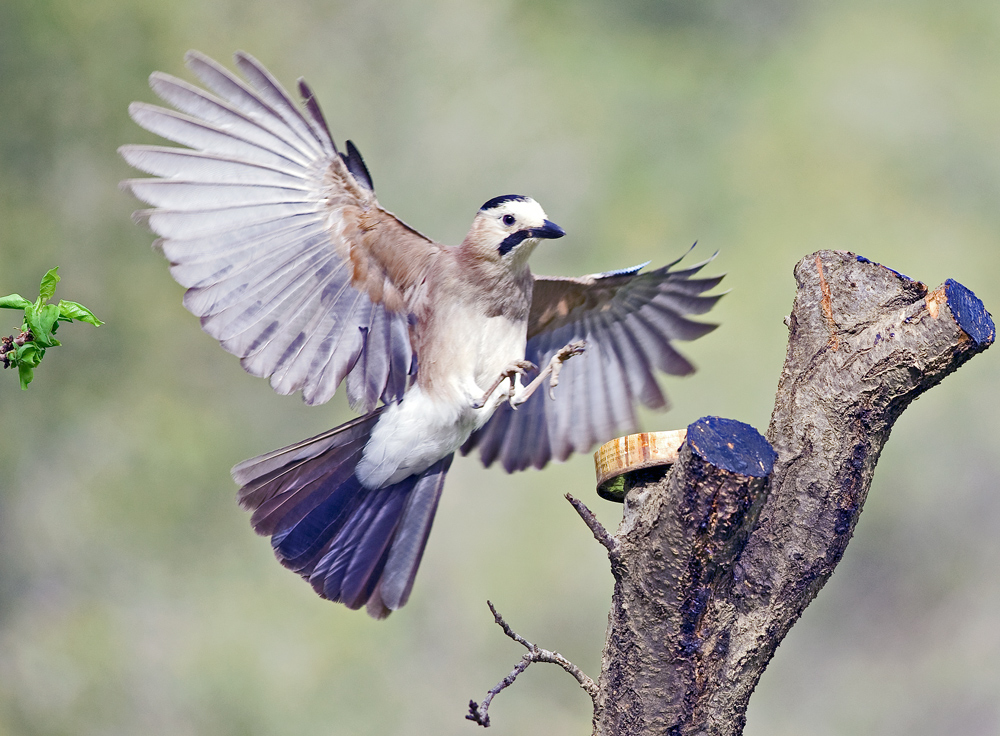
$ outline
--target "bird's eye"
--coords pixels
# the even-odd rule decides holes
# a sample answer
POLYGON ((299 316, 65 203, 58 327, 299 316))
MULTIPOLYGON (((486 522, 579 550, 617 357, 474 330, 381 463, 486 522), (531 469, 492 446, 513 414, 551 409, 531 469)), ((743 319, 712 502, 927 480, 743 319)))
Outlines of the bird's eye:
POLYGON ((504 225, 508 226, 512 226, 515 224, 516 220, 514 216, 510 214, 505 214, 502 219, 504 225))

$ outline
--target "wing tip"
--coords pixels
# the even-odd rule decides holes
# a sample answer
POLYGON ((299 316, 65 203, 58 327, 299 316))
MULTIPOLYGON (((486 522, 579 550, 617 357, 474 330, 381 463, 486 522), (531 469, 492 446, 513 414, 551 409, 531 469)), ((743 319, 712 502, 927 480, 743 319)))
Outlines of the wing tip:
POLYGON ((194 62, 210 62, 215 61, 199 50, 192 48, 185 52, 184 57, 184 61, 186 64, 194 62))
POLYGON ((251 54, 242 50, 237 50, 233 55, 233 61, 237 68, 249 78, 256 74, 260 75, 272 81, 276 82, 271 74, 262 63, 251 54))
POLYGON ((315 124, 325 135, 334 153, 340 154, 329 128, 328 124, 317 99, 312 89, 303 77, 299 77, 297 81, 298 90, 304 102, 306 110, 312 118, 315 124))
POLYGON ((187 68, 195 71, 197 67, 201 65, 208 66, 217 66, 217 63, 211 57, 196 49, 189 49, 184 55, 184 63, 187 68))
POLYGON ((171 87, 184 87, 189 88, 193 86, 175 76, 165 72, 159 71, 153 71, 148 78, 148 83, 151 89, 156 95, 162 99, 167 100, 169 94, 165 89, 171 87))
POLYGON ((130 118, 142 127, 146 128, 138 119, 141 115, 141 113, 155 106, 139 101, 133 101, 128 106, 127 110, 130 118))
POLYGON ((131 218, 134 224, 149 226, 149 220, 151 216, 156 210, 151 209, 142 209, 132 212, 131 218))

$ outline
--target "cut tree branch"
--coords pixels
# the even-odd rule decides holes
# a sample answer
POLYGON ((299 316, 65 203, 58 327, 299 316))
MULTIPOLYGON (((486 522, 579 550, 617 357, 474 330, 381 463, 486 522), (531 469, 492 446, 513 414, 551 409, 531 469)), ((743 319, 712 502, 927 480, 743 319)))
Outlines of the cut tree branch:
POLYGON ((848 252, 822 251, 805 258, 794 269, 798 288, 788 325, 789 343, 766 440, 752 426, 711 416, 692 423, 672 469, 641 463, 623 478, 624 515, 616 534, 609 534, 582 502, 567 496, 598 541, 608 550, 615 585, 599 684, 555 654, 543 651, 514 634, 492 607, 498 625, 530 651, 480 706, 471 702, 469 718, 487 726, 489 701, 533 661, 555 661, 573 674, 594 700, 594 733, 600 736, 685 735, 738 736, 743 731, 749 698, 779 643, 828 579, 842 557, 860 515, 882 449, 896 420, 912 401, 993 343, 996 329, 988 312, 972 292, 951 279, 937 290, 848 252))
POLYGON ((741 735, 749 697, 780 641, 834 571, 856 526, 881 450, 895 421, 910 402, 995 341, 995 326, 982 304, 969 290, 952 280, 930 293, 925 285, 850 253, 824 250, 802 260, 795 269, 798 290, 788 324, 790 341, 767 437, 777 456, 772 471, 767 454, 748 431, 740 437, 737 424, 708 417, 691 425, 677 464, 661 479, 645 483, 632 478, 618 539, 622 569, 613 571, 616 583, 594 717, 594 734, 617 736, 651 733, 741 735), (726 447, 739 461, 727 465, 726 447))
POLYGON ((690 425, 676 465, 662 481, 644 486, 635 484, 626 496, 624 517, 617 534, 622 565, 615 574, 615 587, 594 722, 612 733, 671 733, 670 728, 700 720, 714 685, 715 675, 728 656, 734 612, 718 610, 718 592, 732 587, 732 567, 743 548, 760 511, 775 455, 767 441, 753 428, 733 420, 708 417, 690 425))

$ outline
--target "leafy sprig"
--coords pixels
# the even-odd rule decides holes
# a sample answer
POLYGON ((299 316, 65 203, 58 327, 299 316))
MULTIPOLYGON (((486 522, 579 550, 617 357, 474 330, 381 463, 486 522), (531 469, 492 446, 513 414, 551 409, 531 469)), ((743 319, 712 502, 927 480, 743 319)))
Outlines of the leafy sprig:
POLYGON ((38 299, 33 303, 17 294, 0 297, 0 308, 24 310, 24 318, 19 335, 0 338, 0 363, 4 368, 17 367, 22 390, 26 388, 33 378, 34 368, 39 365, 47 349, 62 344, 54 337, 60 322, 82 321, 97 326, 104 324, 90 310, 77 302, 61 300, 56 304, 48 303, 54 295, 57 284, 60 280, 57 267, 48 271, 41 280, 38 299))

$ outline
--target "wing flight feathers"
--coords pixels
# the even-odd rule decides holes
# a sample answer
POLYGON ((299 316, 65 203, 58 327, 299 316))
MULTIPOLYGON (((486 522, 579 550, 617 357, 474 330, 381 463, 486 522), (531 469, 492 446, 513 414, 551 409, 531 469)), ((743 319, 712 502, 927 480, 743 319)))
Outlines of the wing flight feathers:
POLYGON ((126 162, 155 178, 125 180, 122 185, 153 208, 135 214, 160 236, 155 244, 170 261, 172 275, 188 289, 184 305, 201 319, 204 329, 239 358, 250 374, 270 378, 273 388, 284 395, 300 389, 307 404, 328 401, 343 381, 352 407, 364 412, 400 396, 407 384, 412 359, 407 320, 415 290, 441 247, 386 212, 377 202, 370 175, 357 148, 348 141, 345 154, 339 151, 310 88, 300 80, 298 87, 306 102, 301 107, 269 72, 249 54, 237 53, 236 65, 243 79, 201 53, 190 51, 185 62, 210 92, 164 73, 150 76, 151 89, 173 109, 139 102, 130 105, 130 115, 142 127, 184 147, 133 145, 119 149, 126 162))
POLYGON ((687 375, 695 369, 673 346, 673 341, 696 339, 717 326, 690 320, 686 315, 706 313, 723 295, 703 295, 718 285, 722 277, 694 278, 711 259, 682 270, 671 270, 679 261, 645 273, 640 266, 576 278, 535 276, 525 359, 544 367, 558 350, 574 340, 586 340, 586 351, 564 363, 553 402, 546 391, 538 391, 515 411, 503 404, 484 427, 474 433, 462 448, 463 455, 478 447, 484 465, 499 461, 508 472, 545 465, 551 459, 565 460, 571 453, 588 451, 596 444, 637 430, 636 405, 657 409, 666 408, 667 401, 655 377, 654 369, 673 375, 687 375))

